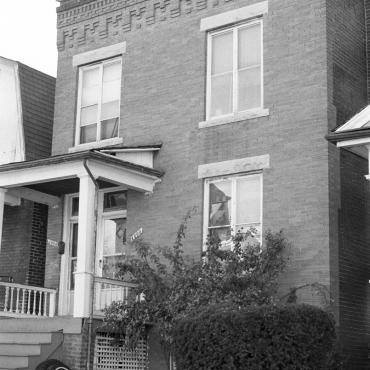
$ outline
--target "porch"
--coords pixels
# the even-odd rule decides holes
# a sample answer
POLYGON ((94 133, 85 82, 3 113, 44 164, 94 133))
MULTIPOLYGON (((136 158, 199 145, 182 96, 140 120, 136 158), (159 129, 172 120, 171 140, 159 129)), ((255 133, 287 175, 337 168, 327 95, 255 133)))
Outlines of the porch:
MULTIPOLYGON (((7 282, 0 282, 0 317, 25 318, 52 318, 56 315, 57 299, 57 289, 51 289, 7 282)), ((93 317, 98 318, 104 316, 104 309, 115 301, 127 303, 132 289, 135 288, 135 284, 128 282, 95 276, 93 278, 93 299, 92 303, 93 311, 93 317)))
POLYGON ((160 181, 161 173, 150 167, 126 161, 109 154, 93 151, 88 151, 57 156, 41 160, 16 163, 0 166, 0 242, 3 229, 4 205, 19 205, 21 198, 48 205, 49 210, 57 209, 62 210, 63 220, 59 224, 61 239, 52 241, 60 256, 59 269, 59 282, 57 286, 42 287, 12 281, 12 276, 0 282, 0 316, 26 318, 52 318, 56 316, 68 316, 76 318, 101 317, 104 308, 114 301, 126 302, 135 284, 118 278, 118 266, 126 252, 127 238, 127 194, 128 190, 144 194, 153 192, 155 184, 160 181))

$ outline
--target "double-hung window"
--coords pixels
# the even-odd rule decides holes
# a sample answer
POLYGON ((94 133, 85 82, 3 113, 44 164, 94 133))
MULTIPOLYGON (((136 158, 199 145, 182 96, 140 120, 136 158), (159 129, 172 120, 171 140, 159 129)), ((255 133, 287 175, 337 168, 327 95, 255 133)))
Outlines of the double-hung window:
POLYGON ((257 230, 257 238, 260 238, 262 230, 262 174, 253 174, 249 175, 225 177, 214 179, 208 179, 205 183, 205 231, 208 236, 217 236, 222 241, 226 241, 230 239, 231 235, 237 232, 244 232, 248 230, 252 227, 257 230))
POLYGON ((79 68, 79 84, 76 137, 76 145, 101 141, 113 138, 118 137, 119 133, 120 113, 121 80, 122 68, 122 62, 121 58, 115 58, 90 65, 84 66, 79 68))
POLYGON ((207 92, 207 120, 223 117, 247 111, 259 110, 263 108, 263 70, 262 23, 261 19, 224 29, 220 31, 210 32, 208 36, 207 92))

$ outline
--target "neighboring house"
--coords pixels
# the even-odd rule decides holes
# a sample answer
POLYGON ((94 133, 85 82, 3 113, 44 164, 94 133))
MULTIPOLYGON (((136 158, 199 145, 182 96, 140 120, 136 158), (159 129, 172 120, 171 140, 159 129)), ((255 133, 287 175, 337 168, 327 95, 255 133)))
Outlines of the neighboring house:
MULTIPOLYGON (((0 165, 16 162, 40 159, 50 156, 51 149, 54 109, 55 78, 15 61, 0 57, 0 165)), ((44 282, 47 214, 47 206, 34 202, 36 194, 24 189, 19 188, 6 191, 4 200, 5 208, 1 215, 5 221, 0 223, 0 227, 3 236, 1 245, 0 262, 0 280, 6 280, 21 284, 42 286, 44 282)))
MULTIPOLYGON (((254 226, 260 232, 283 229, 293 245, 291 263, 281 283, 282 293, 295 286, 319 283, 327 288, 349 358, 349 369, 369 369, 368 348, 370 329, 370 248, 370 207, 369 186, 364 176, 369 173, 367 154, 344 143, 340 150, 325 139, 327 134, 350 119, 368 103, 367 26, 370 3, 366 0, 337 1, 247 0, 61 0, 58 10, 58 44, 59 57, 51 156, 40 159, 20 153, 8 154, 12 163, 0 165, 0 210, 10 193, 43 204, 39 214, 47 218, 47 246, 43 288, 29 288, 31 280, 19 280, 20 285, 1 283, 0 315, 22 317, 16 320, 2 320, 2 331, 28 331, 29 338, 45 344, 12 351, 18 356, 0 355, 15 366, 34 368, 37 361, 51 356, 62 360, 73 369, 145 369, 147 361, 152 370, 165 368, 155 336, 149 335, 149 345, 144 340, 135 354, 126 352, 121 358, 116 347, 110 347, 111 334, 100 331, 102 309, 113 300, 125 298, 130 284, 115 280, 118 262, 132 236, 139 234, 154 244, 170 244, 185 213, 195 205, 198 210, 189 222, 185 243, 186 253, 199 258, 206 235, 215 232, 224 240, 237 228, 254 226)), ((367 110, 355 124, 349 123, 351 135, 361 135, 356 145, 367 143, 367 129, 353 132, 367 123, 367 110)), ((314 291, 303 291, 299 301, 315 304, 324 304, 314 291)), ((5 206, 1 261, 7 244, 6 224, 15 225, 5 206)), ((347 127, 327 137, 335 142, 349 140, 347 127)), ((6 264, 10 271, 16 271, 20 262, 8 257, 6 264)), ((26 252, 30 243, 26 240, 18 245, 26 252)), ((0 349, 9 336, 0 334, 0 349)), ((13 140, 23 144, 19 134, 13 134, 13 140)), ((26 125, 24 120, 25 150, 27 155, 26 125)), ((20 130, 21 124, 15 119, 13 126, 20 130)), ((30 269, 39 262, 30 260, 30 269)))

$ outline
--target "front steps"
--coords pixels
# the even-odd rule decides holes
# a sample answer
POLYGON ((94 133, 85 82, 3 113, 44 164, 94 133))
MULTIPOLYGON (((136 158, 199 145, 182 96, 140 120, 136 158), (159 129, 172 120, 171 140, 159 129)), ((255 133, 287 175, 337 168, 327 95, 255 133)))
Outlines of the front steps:
POLYGON ((40 363, 48 359, 53 358, 62 360, 62 354, 63 332, 74 333, 76 334, 81 333, 81 319, 61 318, 39 319, 4 319, 0 320, 0 370, 35 370, 40 363))

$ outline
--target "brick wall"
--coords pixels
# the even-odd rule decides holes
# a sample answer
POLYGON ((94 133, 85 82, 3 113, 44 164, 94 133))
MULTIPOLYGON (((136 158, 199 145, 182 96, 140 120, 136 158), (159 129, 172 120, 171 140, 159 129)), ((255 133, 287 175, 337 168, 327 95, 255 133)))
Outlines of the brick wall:
POLYGON ((32 160, 50 156, 51 151, 51 144, 53 125, 55 87, 55 78, 36 70, 21 63, 18 63, 19 71, 19 79, 21 95, 22 111, 23 128, 25 143, 25 156, 26 160, 32 160))
POLYGON ((0 257, 0 274, 11 276, 16 283, 26 283, 30 257, 29 244, 32 231, 32 202, 26 201, 22 201, 22 204, 18 207, 5 206, 2 243, 0 257))
POLYGON ((53 147, 53 154, 65 153, 73 144, 77 86, 77 69, 72 67, 72 58, 75 54, 123 41, 127 41, 127 51, 123 58, 123 80, 120 133, 126 145, 148 144, 163 141, 163 146, 155 160, 155 167, 165 171, 165 176, 151 196, 130 192, 128 204, 128 221, 129 235, 143 226, 144 237, 156 244, 170 244, 184 214, 195 205, 199 209, 189 223, 186 240, 187 253, 199 256, 201 247, 202 201, 202 181, 197 179, 197 168, 199 164, 270 153, 272 168, 264 172, 264 228, 276 230, 284 227, 288 237, 294 244, 294 263, 284 282, 285 286, 319 281, 329 285, 328 187, 327 144, 324 138, 327 128, 325 19, 321 15, 325 8, 325 0, 317 0, 298 4, 293 0, 271 0, 264 25, 265 95, 265 106, 270 109, 270 116, 262 118, 200 130, 197 125, 205 117, 204 100, 205 92, 206 34, 199 31, 200 18, 254 3, 250 0, 212 2, 208 1, 183 3, 179 12, 175 12, 176 2, 171 1, 161 9, 155 8, 153 19, 153 3, 149 1, 123 6, 123 2, 93 2, 59 14, 58 46, 59 55, 53 147))
POLYGON ((367 82, 368 100, 370 96, 370 68, 370 40, 369 36, 370 32, 370 1, 368 0, 364 0, 365 8, 365 15, 366 35, 366 42, 367 62, 367 82))
POLYGON ((0 259, 0 275, 4 275, 11 276, 16 283, 40 286, 43 286, 44 282, 46 235, 48 208, 47 206, 23 200, 20 206, 15 207, 5 206, 3 232, 0 259))
POLYGON ((368 181, 363 177, 368 173, 367 160, 345 150, 341 151, 341 187, 342 193, 341 200, 340 221, 339 266, 340 301, 340 327, 343 343, 347 353, 350 357, 350 369, 369 369, 368 347, 370 330, 370 314, 369 310, 370 298, 369 278, 370 274, 370 252, 369 248, 370 240, 370 194, 368 181))
MULTIPOLYGON (((82 330, 81 334, 65 334, 63 344, 63 362, 70 367, 75 370, 84 370, 87 368, 86 365, 88 349, 88 321, 83 319, 82 330)), ((94 343, 94 337, 93 335, 91 344, 93 349, 94 343)), ((96 323, 92 329, 95 330, 96 323)))
MULTIPOLYGON (((330 217, 331 282, 336 316, 339 320, 341 337, 350 358, 348 368, 369 369, 369 364, 367 344, 369 339, 369 319, 367 309, 369 305, 368 282, 369 269, 366 263, 370 257, 363 246, 367 244, 370 229, 367 222, 368 216, 368 185, 364 177, 367 161, 346 151, 340 151, 333 145, 329 145, 330 217)), ((330 0, 327 6, 328 44, 328 92, 329 130, 344 123, 367 104, 366 34, 364 4, 363 0, 338 1, 330 0)))
MULTIPOLYGON (((124 146, 162 142, 163 146, 155 160, 155 167, 164 171, 165 176, 152 195, 145 196, 133 191, 128 192, 128 235, 143 227, 145 238, 155 244, 170 244, 184 214, 195 205, 198 210, 188 225, 185 247, 188 254, 199 256, 201 249, 203 182, 197 178, 197 167, 201 164, 266 154, 270 154, 271 168, 264 171, 264 229, 278 230, 282 228, 293 245, 291 263, 281 283, 283 291, 292 286, 320 282, 330 289, 337 318, 340 310, 339 293, 343 283, 338 280, 340 265, 338 214, 341 202, 340 179, 346 176, 347 167, 340 168, 340 152, 325 140, 326 133, 348 118, 366 103, 366 68, 364 34, 364 13, 362 0, 316 0, 301 2, 294 0, 269 0, 269 14, 264 17, 264 82, 265 105, 271 112, 267 117, 202 129, 197 126, 205 117, 206 34, 199 31, 200 18, 255 3, 253 0, 225 1, 189 1, 185 2, 169 1, 157 6, 155 1, 85 1, 79 5, 73 1, 65 2, 58 15, 58 42, 59 56, 53 146, 53 154, 66 153, 73 144, 77 89, 77 69, 72 67, 73 55, 123 41, 127 41, 127 51, 123 57, 123 80, 120 135, 124 140, 124 146)), ((58 234, 59 214, 49 218, 54 227, 50 234, 58 234)), ((302 298, 307 302, 320 304, 314 294, 308 293, 302 298)), ((57 282, 54 264, 47 272, 47 279, 57 282)), ((50 250, 50 261, 58 261, 50 250)))
POLYGON ((46 243, 48 211, 48 206, 37 203, 34 203, 33 207, 32 224, 31 228, 32 230, 30 244, 30 257, 29 266, 26 279, 26 284, 36 286, 44 286, 45 268, 46 243))

